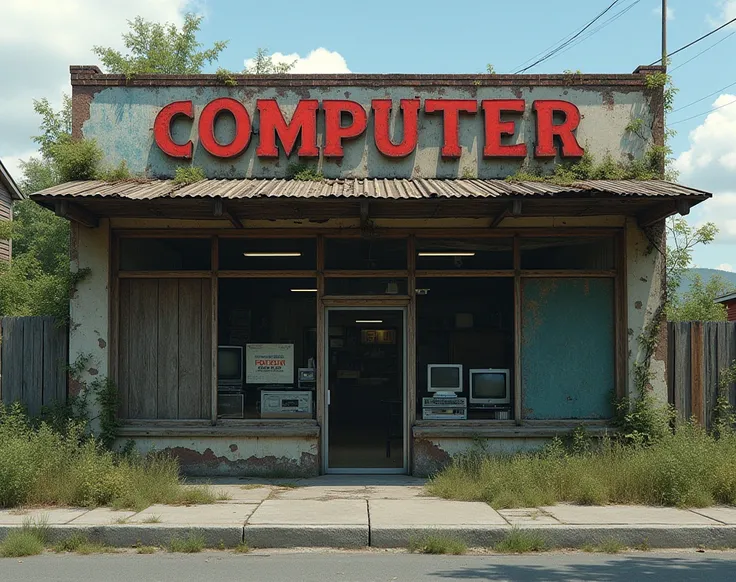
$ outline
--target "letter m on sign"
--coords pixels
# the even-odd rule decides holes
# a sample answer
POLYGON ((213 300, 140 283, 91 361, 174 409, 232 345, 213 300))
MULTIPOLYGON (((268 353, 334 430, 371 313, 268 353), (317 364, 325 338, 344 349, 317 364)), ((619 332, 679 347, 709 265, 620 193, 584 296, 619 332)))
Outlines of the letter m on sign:
POLYGON ((319 104, 318 100, 303 100, 299 102, 289 122, 287 123, 275 99, 266 99, 256 101, 260 119, 260 141, 256 152, 259 157, 278 157, 279 153, 276 143, 277 134, 287 156, 290 156, 296 144, 297 138, 301 133, 301 142, 297 152, 299 157, 317 157, 319 153, 317 143, 316 117, 319 104))

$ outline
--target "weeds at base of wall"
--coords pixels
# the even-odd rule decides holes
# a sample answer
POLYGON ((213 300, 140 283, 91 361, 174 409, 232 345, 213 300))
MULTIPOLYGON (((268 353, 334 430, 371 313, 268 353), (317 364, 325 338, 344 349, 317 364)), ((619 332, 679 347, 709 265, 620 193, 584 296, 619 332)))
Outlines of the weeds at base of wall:
POLYGON ((452 537, 436 535, 419 538, 410 538, 408 546, 408 552, 413 553, 443 555, 447 554, 452 555, 461 555, 467 552, 467 545, 461 540, 452 537))
POLYGON ((181 186, 189 185, 206 179, 206 175, 203 169, 196 166, 180 166, 176 168, 175 175, 173 180, 174 184, 181 186))
POLYGON ((199 553, 205 548, 205 539, 201 532, 194 531, 190 531, 186 536, 182 537, 175 536, 170 541, 167 548, 170 553, 199 553))
POLYGON ((520 553, 539 552, 546 551, 548 548, 546 541, 538 532, 523 530, 515 527, 507 534, 505 538, 496 544, 493 549, 497 552, 502 553, 520 553))

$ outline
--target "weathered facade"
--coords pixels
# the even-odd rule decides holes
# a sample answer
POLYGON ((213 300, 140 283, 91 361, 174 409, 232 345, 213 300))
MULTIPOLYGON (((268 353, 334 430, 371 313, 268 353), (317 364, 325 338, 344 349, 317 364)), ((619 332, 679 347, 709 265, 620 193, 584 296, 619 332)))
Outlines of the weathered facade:
MULTIPOLYGON (((22 199, 22 195, 18 187, 0 160, 0 221, 5 220, 12 220, 12 205, 14 201, 22 199)), ((0 261, 10 261, 12 254, 12 241, 0 239, 0 261)))
POLYGON ((523 181, 506 179, 523 169, 527 174, 548 175, 559 163, 574 163, 584 152, 599 162, 607 156, 623 163, 641 159, 663 140, 662 89, 647 88, 646 77, 657 69, 638 69, 633 75, 461 76, 372 75, 239 77, 227 85, 215 76, 121 78, 87 67, 72 67, 74 136, 96 139, 110 167, 123 163, 141 178, 132 181, 70 183, 39 193, 33 198, 73 220, 72 265, 90 270, 71 302, 70 356, 93 354, 87 377, 110 376, 121 390, 122 439, 134 439, 141 450, 170 450, 188 472, 199 474, 316 474, 320 472, 433 472, 455 454, 482 443, 491 451, 532 449, 582 423, 601 431, 611 423, 613 397, 635 394, 634 365, 648 359, 653 373, 650 389, 666 400, 666 347, 661 340, 650 359, 642 347, 661 313, 664 293, 664 218, 709 198, 707 193, 656 180, 523 181), (176 170, 198 167, 206 179, 188 183, 176 170))

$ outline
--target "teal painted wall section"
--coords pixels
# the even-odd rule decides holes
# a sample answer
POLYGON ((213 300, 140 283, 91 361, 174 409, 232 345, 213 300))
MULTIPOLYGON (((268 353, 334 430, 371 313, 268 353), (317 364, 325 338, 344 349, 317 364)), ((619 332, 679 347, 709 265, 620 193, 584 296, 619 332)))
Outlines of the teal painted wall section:
POLYGON ((612 279, 588 278, 546 279, 524 279, 522 283, 522 350, 523 414, 528 419, 587 419, 610 418, 613 414, 611 400, 614 389, 614 283, 612 279))

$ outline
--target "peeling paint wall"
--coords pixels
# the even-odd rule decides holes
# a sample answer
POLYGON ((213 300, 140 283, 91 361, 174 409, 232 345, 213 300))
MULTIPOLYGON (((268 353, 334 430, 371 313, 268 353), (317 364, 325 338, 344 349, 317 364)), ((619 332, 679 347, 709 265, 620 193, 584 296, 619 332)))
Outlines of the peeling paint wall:
POLYGON ((182 472, 186 475, 197 476, 257 476, 280 477, 311 477, 319 474, 318 437, 212 437, 208 438, 196 437, 135 437, 136 449, 142 453, 154 451, 170 453, 179 459, 182 472))
MULTIPOLYGON (((80 379, 80 383, 72 381, 69 388, 72 394, 78 393, 82 386, 109 374, 109 296, 108 292, 109 280, 109 266, 108 262, 110 238, 107 219, 102 219, 98 228, 87 228, 75 222, 71 222, 71 267, 73 272, 89 268, 89 273, 79 282, 70 302, 69 363, 73 364, 78 358, 89 356, 89 361, 80 379)), ((93 418, 97 416, 92 409, 90 414, 93 418)), ((90 401, 90 407, 94 409, 94 402, 90 401)))
MULTIPOLYGON (((246 152, 230 160, 219 160, 206 153, 199 143, 196 122, 180 119, 173 122, 172 137, 179 144, 191 139, 195 145, 192 163, 202 168, 209 178, 276 177, 287 175, 289 164, 299 161, 294 156, 290 159, 281 151, 278 159, 258 159, 255 154, 260 120, 256 112, 256 99, 277 99, 285 117, 289 120, 300 99, 348 99, 358 102, 370 113, 372 99, 422 99, 524 99, 527 105, 524 114, 519 117, 513 142, 530 144, 527 162, 536 167, 552 171, 555 160, 542 161, 531 157, 536 138, 536 123, 531 104, 535 100, 565 100, 577 105, 583 118, 577 132, 578 143, 598 159, 610 153, 614 158, 641 158, 648 146, 646 140, 625 129, 632 119, 642 118, 644 127, 650 127, 654 119, 652 106, 643 86, 575 86, 572 79, 570 84, 502 87, 482 86, 369 86, 347 85, 340 87, 251 87, 173 86, 143 87, 137 86, 101 88, 92 94, 88 116, 82 127, 83 136, 96 139, 105 155, 105 164, 116 166, 125 160, 132 173, 145 173, 152 177, 172 177, 180 161, 166 156, 153 141, 154 119, 162 107, 174 101, 193 100, 196 119, 206 104, 218 97, 230 97, 245 104, 253 123, 254 132, 246 152)), ((482 113, 461 116, 459 142, 463 150, 460 160, 444 160, 440 154, 443 132, 442 115, 422 113, 419 117, 419 141, 417 149, 406 158, 390 159, 379 153, 373 142, 374 124, 370 114, 366 131, 356 139, 345 140, 345 157, 337 160, 321 157, 313 162, 328 177, 428 177, 447 178, 471 175, 480 178, 502 178, 517 171, 524 160, 484 160, 482 154, 484 129, 482 113)), ((220 144, 232 142, 235 126, 232 116, 224 115, 218 120, 215 133, 220 144)), ((403 130, 399 119, 400 109, 393 107, 391 124, 394 141, 400 141, 403 130)), ((324 144, 324 114, 318 116, 318 144, 324 144)), ((90 96, 89 88, 75 87, 75 95, 87 102, 90 96)), ((86 119, 80 110, 79 119, 86 119)))
POLYGON ((485 439, 445 437, 432 438, 416 437, 414 441, 414 448, 412 462, 412 474, 416 476, 429 476, 439 471, 450 462, 453 456, 474 451, 483 452, 491 454, 511 454, 524 451, 533 451, 538 450, 548 443, 550 439, 537 437, 531 438, 489 438, 485 439))
MULTIPOLYGON (((626 229, 627 259, 627 279, 626 283, 627 301, 627 317, 628 379, 627 394, 636 395, 636 387, 634 383, 634 364, 642 359, 642 350, 639 344, 639 339, 643 331, 654 319, 661 310, 665 301, 666 285, 665 256, 666 240, 664 221, 647 230, 648 235, 637 226, 635 219, 628 219, 626 229)), ((666 403, 668 398, 666 375, 667 347, 666 325, 661 325, 658 346, 651 363, 652 380, 651 385, 654 394, 661 402, 666 403)))

